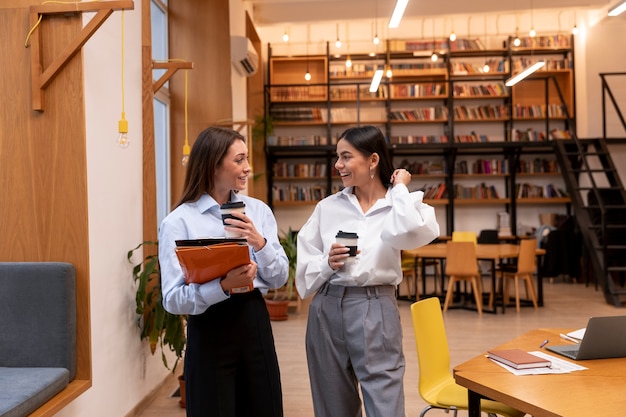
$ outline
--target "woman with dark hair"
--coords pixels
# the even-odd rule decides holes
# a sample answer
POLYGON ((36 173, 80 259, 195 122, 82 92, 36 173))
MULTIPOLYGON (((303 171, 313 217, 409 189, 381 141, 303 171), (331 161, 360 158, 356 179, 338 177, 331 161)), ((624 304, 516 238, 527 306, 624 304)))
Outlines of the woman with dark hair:
POLYGON ((345 188, 319 202, 298 235, 296 285, 302 299, 315 294, 309 309, 306 337, 306 348, 315 417, 362 416, 359 388, 367 417, 405 417, 403 381, 405 363, 402 348, 402 330, 394 291, 402 279, 400 251, 428 244, 440 234, 433 207, 423 203, 423 191, 409 192, 407 187, 412 177, 405 169, 394 169, 384 136, 378 128, 371 126, 348 128, 338 139, 336 168, 345 188), (346 262, 350 248, 336 242, 336 235, 339 230, 358 234, 358 248, 356 261, 346 262))
POLYGON ((248 160, 248 150, 243 137, 235 131, 217 127, 211 127, 200 133, 190 153, 183 194, 176 208, 163 220, 159 232, 159 255, 163 304, 170 313, 188 315, 184 372, 186 384, 186 414, 191 417, 242 417, 247 416, 282 417, 283 413, 279 370, 269 317, 263 298, 268 289, 280 287, 286 282, 288 271, 288 259, 279 241, 276 221, 270 208, 262 201, 237 193, 245 189, 251 169, 248 160), (225 276, 202 284, 186 284, 175 250, 177 240, 224 236, 226 229, 236 231, 249 242, 251 262, 228 272, 225 276), (220 208, 224 202, 245 202, 245 214, 233 213, 234 219, 227 219, 228 226, 223 225, 220 208), (243 293, 231 290, 253 284, 254 290, 243 293))

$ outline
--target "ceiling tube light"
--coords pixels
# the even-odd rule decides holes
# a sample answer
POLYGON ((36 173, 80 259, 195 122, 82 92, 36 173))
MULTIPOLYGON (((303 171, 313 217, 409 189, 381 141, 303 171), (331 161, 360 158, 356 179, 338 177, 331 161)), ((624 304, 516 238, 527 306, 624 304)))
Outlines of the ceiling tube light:
POLYGON ((609 10, 608 15, 609 16, 614 17, 619 15, 625 11, 626 11, 626 1, 622 1, 621 3, 615 6, 611 9, 609 10))
POLYGON ((528 67, 516 75, 508 79, 505 83, 506 87, 511 87, 524 79, 545 65, 545 61, 539 61, 528 67))
POLYGON ((397 0, 396 4, 388 25, 389 28, 397 28, 399 25, 403 15, 406 7, 408 3, 408 0, 397 0))
POLYGON ((377 69, 374 74, 369 90, 369 92, 373 93, 377 92, 382 78, 383 76, 383 69, 377 69))

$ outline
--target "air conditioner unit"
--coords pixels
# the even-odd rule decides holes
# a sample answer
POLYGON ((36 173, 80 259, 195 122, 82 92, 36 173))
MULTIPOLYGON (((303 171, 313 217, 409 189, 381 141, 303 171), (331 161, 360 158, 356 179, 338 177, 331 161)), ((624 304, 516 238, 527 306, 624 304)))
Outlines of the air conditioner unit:
POLYGON ((233 65, 241 75, 248 77, 256 73, 259 59, 258 54, 249 38, 242 36, 231 36, 231 60, 233 65))

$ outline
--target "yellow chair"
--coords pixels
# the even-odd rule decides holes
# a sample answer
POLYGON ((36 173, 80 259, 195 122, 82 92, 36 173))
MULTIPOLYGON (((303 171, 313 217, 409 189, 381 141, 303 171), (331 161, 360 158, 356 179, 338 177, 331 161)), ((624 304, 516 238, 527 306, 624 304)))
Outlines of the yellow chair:
MULTIPOLYGON (((538 309, 537 299, 534 288, 533 275, 536 270, 536 248, 537 246, 536 239, 521 239, 519 253, 516 265, 509 266, 505 265, 502 266, 497 277, 503 281, 504 290, 503 291, 504 303, 507 304, 509 299, 508 284, 508 280, 514 280, 516 307, 516 311, 520 312, 519 280, 524 280, 526 295, 532 302, 535 309, 538 309)), ((493 305, 493 293, 489 300, 489 305, 493 305)))
MULTIPOLYGON (((420 412, 420 417, 424 416, 428 411, 434 408, 454 411, 452 415, 457 416, 457 410, 468 410, 468 390, 456 383, 450 369, 450 359, 448 343, 440 304, 438 298, 428 298, 411 304, 411 312, 415 337, 419 371, 419 379, 418 386, 419 394, 428 405, 420 412)), ((489 400, 481 399, 481 410, 491 415, 497 414, 508 417, 520 417, 526 414, 504 404, 489 400)))
MULTIPOLYGON (((441 267, 439 261, 436 259, 420 259, 416 261, 416 257, 405 251, 401 251, 401 266, 403 275, 403 279, 406 285, 407 295, 410 299, 413 295, 415 300, 419 300, 419 287, 418 283, 422 270, 422 262, 425 262, 425 266, 430 266, 434 267, 435 291, 437 294, 437 285, 438 275, 441 275, 441 267)), ((424 280, 426 277, 420 277, 424 280)))
POLYGON ((445 312, 448 308, 453 296, 455 283, 462 281, 469 282, 471 285, 479 315, 482 315, 482 287, 481 278, 476 255, 476 245, 469 241, 448 241, 447 244, 445 274, 450 277, 446 293, 443 310, 445 312))
POLYGON ((472 242, 476 244, 478 239, 476 232, 470 231, 454 231, 452 234, 452 241, 459 242, 472 242))

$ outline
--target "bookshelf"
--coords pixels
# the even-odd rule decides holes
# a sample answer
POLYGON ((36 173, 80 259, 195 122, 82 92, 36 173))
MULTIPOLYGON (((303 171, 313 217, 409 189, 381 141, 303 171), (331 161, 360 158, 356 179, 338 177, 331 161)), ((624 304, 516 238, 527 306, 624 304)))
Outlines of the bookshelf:
POLYGON ((572 39, 568 36, 543 36, 535 39, 523 39, 520 47, 513 47, 511 37, 498 42, 501 47, 486 50, 480 41, 461 39, 450 45, 447 40, 415 41, 400 40, 388 41, 386 53, 378 56, 351 54, 352 68, 345 68, 345 56, 326 56, 276 57, 268 53, 269 83, 266 87, 266 113, 272 117, 275 135, 267 138, 267 167, 269 186, 268 200, 271 207, 312 206, 320 199, 339 190, 341 183, 333 173, 335 138, 349 126, 371 124, 380 128, 388 138, 396 166, 407 168, 412 174, 411 190, 424 190, 426 202, 445 212, 447 234, 454 230, 454 217, 467 208, 483 207, 510 214, 511 228, 515 232, 518 210, 536 211, 537 207, 550 206, 569 212, 569 198, 563 191, 561 175, 556 169, 551 141, 575 135, 575 96, 572 39), (512 87, 505 86, 506 79, 523 67, 539 59, 546 61, 545 68, 512 87), (369 87, 374 71, 382 68, 393 70, 393 78, 385 78, 376 92, 370 92, 369 87), (430 60, 432 50, 438 51, 440 58, 436 63, 430 60), (307 68, 313 77, 307 84, 303 79, 307 68))

